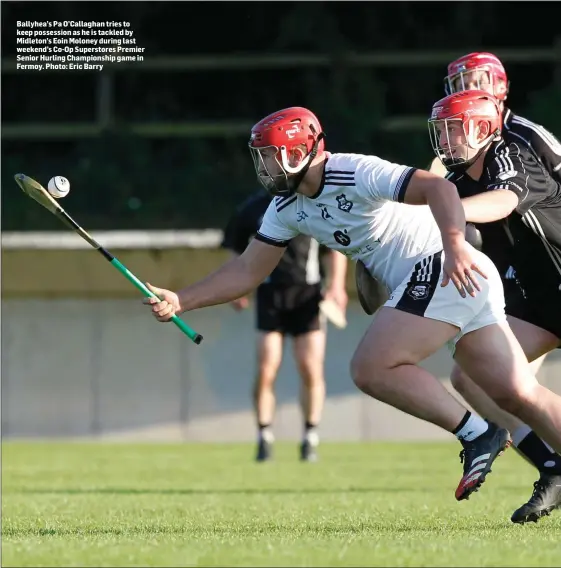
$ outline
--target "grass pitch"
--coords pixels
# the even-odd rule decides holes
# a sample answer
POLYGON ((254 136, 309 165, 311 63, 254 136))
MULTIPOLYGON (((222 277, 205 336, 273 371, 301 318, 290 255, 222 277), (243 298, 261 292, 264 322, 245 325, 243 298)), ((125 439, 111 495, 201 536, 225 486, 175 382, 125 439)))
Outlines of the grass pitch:
POLYGON ((275 463, 253 464, 253 445, 46 443, 3 443, 2 468, 2 566, 561 566, 561 514, 559 510, 537 524, 520 526, 510 523, 511 512, 529 498, 536 474, 512 449, 499 459, 482 490, 466 502, 456 503, 453 493, 461 475, 458 444, 322 444, 319 464, 298 463, 296 444, 277 444, 275 463))

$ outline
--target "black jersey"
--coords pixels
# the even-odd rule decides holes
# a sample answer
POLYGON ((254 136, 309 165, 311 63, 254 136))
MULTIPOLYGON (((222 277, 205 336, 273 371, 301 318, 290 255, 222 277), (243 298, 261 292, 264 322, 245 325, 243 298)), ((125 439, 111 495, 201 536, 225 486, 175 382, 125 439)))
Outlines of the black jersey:
POLYGON ((479 181, 475 181, 466 174, 452 173, 446 177, 455 184, 462 198, 492 190, 511 190, 518 198, 518 205, 508 218, 496 222, 477 225, 482 234, 484 251, 495 263, 502 273, 512 265, 523 288, 527 289, 561 291, 561 183, 551 176, 529 147, 522 143, 510 142, 501 139, 491 145, 485 157, 483 173, 479 181))
MULTIPOLYGON (((290 241, 279 263, 266 282, 276 285, 285 286, 308 284, 317 284, 321 281, 320 252, 319 242, 306 235, 299 235, 290 241)), ((249 197, 237 210, 230 220, 225 231, 222 246, 239 254, 243 253, 251 239, 257 232, 261 225, 263 217, 272 199, 264 190, 260 189, 249 197)))
POLYGON ((503 130, 502 135, 506 143, 517 143, 524 142, 538 158, 553 178, 561 182, 561 142, 551 133, 542 126, 534 123, 526 118, 516 115, 509 109, 505 109, 503 113, 503 130))

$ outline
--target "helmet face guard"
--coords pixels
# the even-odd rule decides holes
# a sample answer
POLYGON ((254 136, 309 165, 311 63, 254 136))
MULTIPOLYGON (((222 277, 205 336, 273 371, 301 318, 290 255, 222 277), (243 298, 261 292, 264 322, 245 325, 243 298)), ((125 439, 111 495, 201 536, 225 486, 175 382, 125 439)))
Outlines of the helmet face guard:
POLYGON ((504 101, 508 97, 509 83, 503 64, 494 54, 483 52, 478 52, 466 55, 452 62, 448 66, 447 75, 444 80, 444 91, 448 95, 466 90, 481 90, 491 94, 500 101, 504 101))
POLYGON ((311 155, 306 156, 295 168, 290 165, 287 152, 286 147, 268 146, 258 148, 254 147, 250 143, 249 147, 258 179, 262 186, 273 196, 285 196, 292 195, 296 190, 301 180, 299 175, 310 162, 311 155))
POLYGON ((444 80, 445 90, 446 94, 450 94, 466 90, 471 90, 473 89, 486 91, 492 94, 495 92, 494 77, 487 66, 480 66, 462 70, 454 74, 447 76, 444 80))
POLYGON ((325 137, 321 132, 315 141, 311 151, 306 155, 304 149, 297 147, 292 149, 290 154, 299 154, 301 159, 297 164, 293 166, 286 146, 279 147, 272 145, 260 147, 255 147, 250 139, 249 147, 259 182, 272 196, 290 196, 296 192, 318 151, 319 142, 325 137))
POLYGON ((433 150, 444 166, 449 170, 463 166, 466 161, 464 157, 454 157, 458 150, 464 151, 464 144, 453 146, 450 141, 450 136, 449 121, 454 120, 461 125, 461 119, 455 119, 444 119, 440 120, 434 119, 429 120, 428 126, 430 139, 433 150), (445 137, 445 143, 442 142, 443 137, 445 137))
POLYGON ((490 132, 488 136, 478 142, 476 132, 476 125, 473 119, 464 120, 461 114, 443 118, 430 119, 428 123, 430 137, 433 150, 448 171, 464 171, 474 163, 485 149, 495 138, 496 132, 490 132), (460 128, 463 134, 462 139, 458 140, 457 132, 460 128), (451 136, 452 132, 456 134, 451 136))
POLYGON ((433 105, 431 116, 428 121, 429 134, 433 151, 447 169, 451 171, 463 171, 470 167, 490 145, 495 140, 500 137, 502 126, 502 115, 498 100, 490 94, 481 90, 466 90, 446 96, 433 105))

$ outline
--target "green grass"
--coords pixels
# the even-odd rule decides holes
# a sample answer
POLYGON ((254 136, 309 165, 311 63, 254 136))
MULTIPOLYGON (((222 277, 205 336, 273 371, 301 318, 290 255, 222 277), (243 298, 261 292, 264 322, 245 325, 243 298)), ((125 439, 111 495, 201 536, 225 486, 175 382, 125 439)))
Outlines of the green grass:
POLYGON ((511 512, 529 497, 536 474, 512 449, 499 459, 482 490, 466 502, 456 503, 453 494, 461 473, 457 444, 323 444, 318 464, 302 464, 296 461, 296 444, 277 444, 275 463, 253 464, 253 445, 45 443, 3 443, 2 470, 2 566, 444 566, 559 566, 561 562, 561 516, 558 512, 536 524, 520 526, 510 523, 511 512))

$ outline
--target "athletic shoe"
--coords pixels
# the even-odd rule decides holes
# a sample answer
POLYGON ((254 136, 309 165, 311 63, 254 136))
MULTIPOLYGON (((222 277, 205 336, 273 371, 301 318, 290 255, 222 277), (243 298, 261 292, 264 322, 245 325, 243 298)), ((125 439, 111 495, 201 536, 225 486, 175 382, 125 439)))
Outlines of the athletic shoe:
POLYGON ((316 431, 313 429, 308 431, 305 437, 300 446, 300 461, 315 462, 319 459, 318 458, 317 450, 319 443, 319 437, 316 431))
POLYGON ((523 505, 514 512, 511 518, 512 522, 521 524, 529 522, 537 522, 541 517, 549 515, 554 510, 561 507, 561 475, 552 475, 547 473, 541 472, 539 480, 534 483, 534 490, 528 502, 523 505))
POLYGON ((267 441, 261 437, 257 446, 256 461, 259 462, 267 461, 271 460, 273 456, 272 447, 273 446, 272 442, 267 441))
POLYGON ((312 444, 309 440, 304 440, 300 446, 300 461, 314 462, 318 461, 317 446, 312 444))
POLYGON ((463 472, 463 476, 455 492, 455 496, 458 501, 466 499, 483 484, 487 476, 491 471, 491 467, 496 458, 502 454, 510 444, 510 437, 508 431, 489 422, 489 426, 487 431, 473 440, 469 441, 461 440, 464 449, 460 452, 460 460, 464 463, 463 472))

